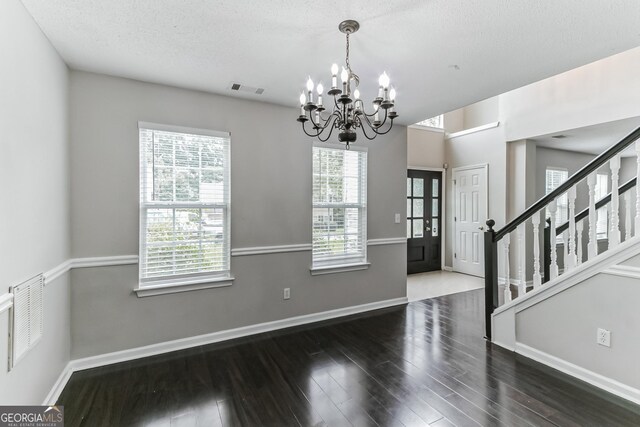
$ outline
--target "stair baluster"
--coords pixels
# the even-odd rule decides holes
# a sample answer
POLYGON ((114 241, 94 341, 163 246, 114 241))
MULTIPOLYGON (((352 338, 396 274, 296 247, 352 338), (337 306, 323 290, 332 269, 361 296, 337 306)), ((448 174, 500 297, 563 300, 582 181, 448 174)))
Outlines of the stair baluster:
POLYGON ((565 260, 565 270, 568 271, 572 270, 577 265, 576 258, 576 241, 575 243, 576 235, 575 208, 576 190, 576 186, 573 186, 568 192, 569 218, 569 223, 568 240, 565 240, 565 253, 567 257, 565 260))
POLYGON ((510 235, 506 234, 503 239, 505 266, 505 270, 503 300, 503 304, 509 303, 512 299, 511 295, 510 282, 510 259, 509 255, 510 235))
POLYGON ((611 158, 610 163, 612 188, 611 199, 611 213, 610 218, 609 243, 609 249, 614 248, 620 243, 619 218, 619 196, 618 191, 615 191, 619 186, 620 155, 617 155, 611 158))
POLYGON ((558 277, 557 251, 556 234, 556 219, 557 203, 555 198, 548 206, 550 217, 550 223, 549 227, 550 231, 550 247, 551 251, 550 270, 550 281, 558 277))
POLYGON ((577 222, 576 226, 577 232, 577 261, 576 265, 579 266, 583 261, 583 247, 582 249, 583 242, 583 238, 584 220, 580 220, 582 221, 577 222))
POLYGON ((525 242, 524 238, 525 226, 526 222, 517 227, 518 249, 518 297, 525 295, 526 291, 526 279, 525 275, 526 271, 525 258, 525 242))
POLYGON ((596 224, 597 220, 597 215, 595 207, 595 188, 597 180, 596 172, 593 172, 588 176, 587 181, 589 192, 589 200, 588 213, 589 229, 588 252, 588 261, 596 257, 598 253, 597 244, 597 228, 596 224))
POLYGON ((542 283, 542 279, 540 271, 540 233, 539 229, 541 212, 536 212, 532 217, 534 244, 533 248, 534 260, 533 285, 534 289, 538 288, 542 283))
POLYGON ((629 190, 628 192, 624 193, 625 217, 625 242, 631 238, 631 194, 629 190))

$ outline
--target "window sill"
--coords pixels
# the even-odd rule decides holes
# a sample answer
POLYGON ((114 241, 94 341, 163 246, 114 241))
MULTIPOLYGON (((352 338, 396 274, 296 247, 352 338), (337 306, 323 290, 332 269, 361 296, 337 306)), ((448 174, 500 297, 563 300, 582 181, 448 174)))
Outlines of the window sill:
POLYGON ((344 264, 332 265, 317 267, 311 267, 310 269, 311 275, 320 275, 338 273, 354 271, 360 270, 364 270, 368 269, 371 264, 368 262, 359 262, 361 263, 344 264))
POLYGON ((231 286, 235 277, 216 277, 214 278, 203 278, 178 280, 168 283, 143 286, 138 285, 134 290, 139 298, 144 297, 192 291, 206 289, 231 286))

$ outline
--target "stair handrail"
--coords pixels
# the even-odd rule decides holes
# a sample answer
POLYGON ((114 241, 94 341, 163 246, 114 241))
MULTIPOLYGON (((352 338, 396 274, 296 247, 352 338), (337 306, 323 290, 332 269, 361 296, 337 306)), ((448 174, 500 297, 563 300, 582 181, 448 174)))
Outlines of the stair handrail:
POLYGON ((554 190, 537 201, 522 213, 499 230, 495 231, 494 241, 499 241, 507 234, 515 230, 518 226, 526 221, 531 217, 582 180, 588 177, 588 175, 595 171, 616 155, 623 151, 640 137, 640 126, 617 143, 613 145, 574 174, 554 190))
MULTIPOLYGON (((618 194, 621 195, 628 191, 636 185, 637 178, 634 177, 619 187, 618 194)), ((597 201, 595 205, 595 209, 597 210, 607 205, 611 201, 612 193, 610 193, 597 201)), ((575 215, 575 221, 576 223, 584 219, 588 216, 589 209, 588 207, 575 215)), ((556 235, 561 234, 569 228, 569 222, 568 220, 556 227, 556 235)))
POLYGON ((516 229, 548 205, 605 164, 640 138, 640 127, 638 127, 617 143, 613 145, 575 173, 554 190, 540 199, 499 230, 494 230, 495 222, 492 218, 485 221, 488 228, 484 234, 485 294, 485 324, 486 338, 491 340, 491 315, 498 306, 498 265, 497 242, 516 229))

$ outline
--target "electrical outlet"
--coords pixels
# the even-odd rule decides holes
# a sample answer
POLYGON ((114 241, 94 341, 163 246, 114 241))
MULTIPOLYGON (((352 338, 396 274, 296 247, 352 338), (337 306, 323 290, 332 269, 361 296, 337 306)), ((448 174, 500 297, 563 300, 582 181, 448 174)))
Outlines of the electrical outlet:
POLYGON ((611 343, 611 332, 605 329, 599 328, 597 330, 597 344, 608 347, 610 347, 611 343))
POLYGON ((284 288, 283 295, 283 299, 286 300, 290 299, 290 288, 284 288))
POLYGON ((401 216, 400 213, 396 213, 395 216, 395 222, 396 224, 400 224, 401 220, 401 216))

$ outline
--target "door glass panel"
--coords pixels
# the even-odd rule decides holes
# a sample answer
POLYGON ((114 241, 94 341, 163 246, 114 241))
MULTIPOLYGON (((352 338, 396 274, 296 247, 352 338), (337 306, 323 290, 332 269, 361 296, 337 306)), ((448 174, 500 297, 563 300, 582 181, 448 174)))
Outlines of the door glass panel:
POLYGON ((413 223, 413 238, 422 238, 423 236, 423 220, 414 220, 413 223))
POLYGON ((407 217, 412 217, 411 210, 411 199, 407 199, 407 217))
POLYGON ((438 207, 439 209, 439 199, 432 199, 432 216, 438 217, 439 216, 438 211, 439 213, 438 207))
POLYGON ((433 179, 432 182, 432 196, 435 197, 439 197, 439 179, 433 179))
POLYGON ((412 194, 411 188, 412 184, 412 180, 411 178, 407 178, 407 197, 410 197, 412 194))
POLYGON ((411 224, 412 221, 411 220, 407 220, 407 238, 411 238, 412 231, 411 224))
POLYGON ((424 195, 424 179, 418 178, 414 178, 413 181, 413 196, 416 197, 423 197, 424 195))
POLYGON ((413 199, 413 217, 423 217, 424 215, 424 200, 422 199, 413 199))
POLYGON ((439 222, 438 218, 432 218, 432 236, 434 237, 438 237, 438 228, 439 222))

